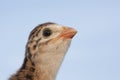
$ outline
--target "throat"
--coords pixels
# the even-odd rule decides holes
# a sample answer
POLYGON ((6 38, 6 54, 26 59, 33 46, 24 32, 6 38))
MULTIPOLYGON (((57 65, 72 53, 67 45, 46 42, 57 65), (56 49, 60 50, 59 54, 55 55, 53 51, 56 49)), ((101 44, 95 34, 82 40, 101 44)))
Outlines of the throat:
POLYGON ((63 54, 59 55, 50 54, 49 52, 50 55, 47 54, 48 53, 45 54, 43 54, 41 58, 39 59, 41 59, 40 62, 38 60, 38 64, 37 62, 35 68, 36 66, 36 70, 35 74, 39 77, 39 80, 55 80, 56 79, 57 73, 60 67, 63 60, 64 55, 63 54), (46 58, 43 58, 44 55, 46 58), (46 54, 48 55, 46 57, 46 54))

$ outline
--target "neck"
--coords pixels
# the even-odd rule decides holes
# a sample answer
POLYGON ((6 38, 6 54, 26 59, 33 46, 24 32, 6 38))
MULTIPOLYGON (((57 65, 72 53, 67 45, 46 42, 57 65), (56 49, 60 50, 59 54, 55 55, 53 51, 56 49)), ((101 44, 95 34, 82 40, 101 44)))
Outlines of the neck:
MULTIPOLYGON (((47 44, 48 48, 42 48, 42 50, 40 49, 36 52, 38 53, 32 53, 31 51, 31 54, 26 53, 26 55, 23 65, 19 71, 18 70, 17 74, 13 75, 9 80, 55 80, 56 76, 56 75, 63 60, 65 54, 69 46, 69 44, 68 46, 69 42, 65 42, 64 40, 64 44, 58 46, 58 47, 49 45, 48 46, 47 44), (47 53, 48 52, 50 53, 47 53)), ((30 52, 29 50, 28 48, 28 52, 30 52)), ((56 45, 58 45, 57 43, 56 45)), ((44 47, 43 45, 42 47, 44 47)))
POLYGON ((53 59, 50 59, 46 60, 46 62, 39 61, 35 64, 34 65, 30 59, 25 57, 24 62, 22 66, 18 72, 16 72, 18 73, 14 75, 8 80, 55 80, 57 72, 58 72, 59 66, 60 66, 62 62, 63 56, 58 56, 60 55, 56 56, 58 55, 54 56, 53 55, 53 59), (56 57, 56 61, 55 59, 56 57))
POLYGON ((34 75, 33 75, 35 71, 35 66, 31 61, 31 60, 26 57, 25 56, 24 62, 22 66, 19 70, 15 75, 11 76, 9 80, 34 80, 34 75))

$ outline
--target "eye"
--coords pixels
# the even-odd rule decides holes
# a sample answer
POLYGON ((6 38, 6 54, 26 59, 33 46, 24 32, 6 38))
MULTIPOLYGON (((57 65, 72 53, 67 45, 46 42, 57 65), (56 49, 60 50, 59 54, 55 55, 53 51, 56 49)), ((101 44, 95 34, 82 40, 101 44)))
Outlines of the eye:
POLYGON ((46 28, 43 30, 43 36, 48 37, 52 34, 52 31, 50 29, 46 28))

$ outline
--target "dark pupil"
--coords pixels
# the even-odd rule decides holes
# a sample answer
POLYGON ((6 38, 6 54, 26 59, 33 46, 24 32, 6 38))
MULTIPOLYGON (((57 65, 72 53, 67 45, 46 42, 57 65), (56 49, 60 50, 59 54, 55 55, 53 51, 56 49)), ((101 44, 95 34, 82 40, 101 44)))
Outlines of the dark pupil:
POLYGON ((46 37, 50 36, 52 33, 50 29, 46 29, 43 31, 43 35, 46 37))

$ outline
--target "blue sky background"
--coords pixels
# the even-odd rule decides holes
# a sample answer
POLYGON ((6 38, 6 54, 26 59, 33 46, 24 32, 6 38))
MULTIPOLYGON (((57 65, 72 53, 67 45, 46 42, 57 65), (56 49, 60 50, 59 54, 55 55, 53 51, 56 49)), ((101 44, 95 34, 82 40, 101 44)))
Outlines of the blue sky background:
POLYGON ((24 55, 25 51, 25 47, 29 33, 34 27, 41 23, 50 21, 69 26, 76 28, 78 30, 78 34, 75 36, 73 40, 70 48, 68 52, 60 69, 56 80, 120 80, 120 0, 58 0, 18 0, 0 0, 0 80, 7 80, 10 76, 12 74, 19 69, 23 62, 24 55))

